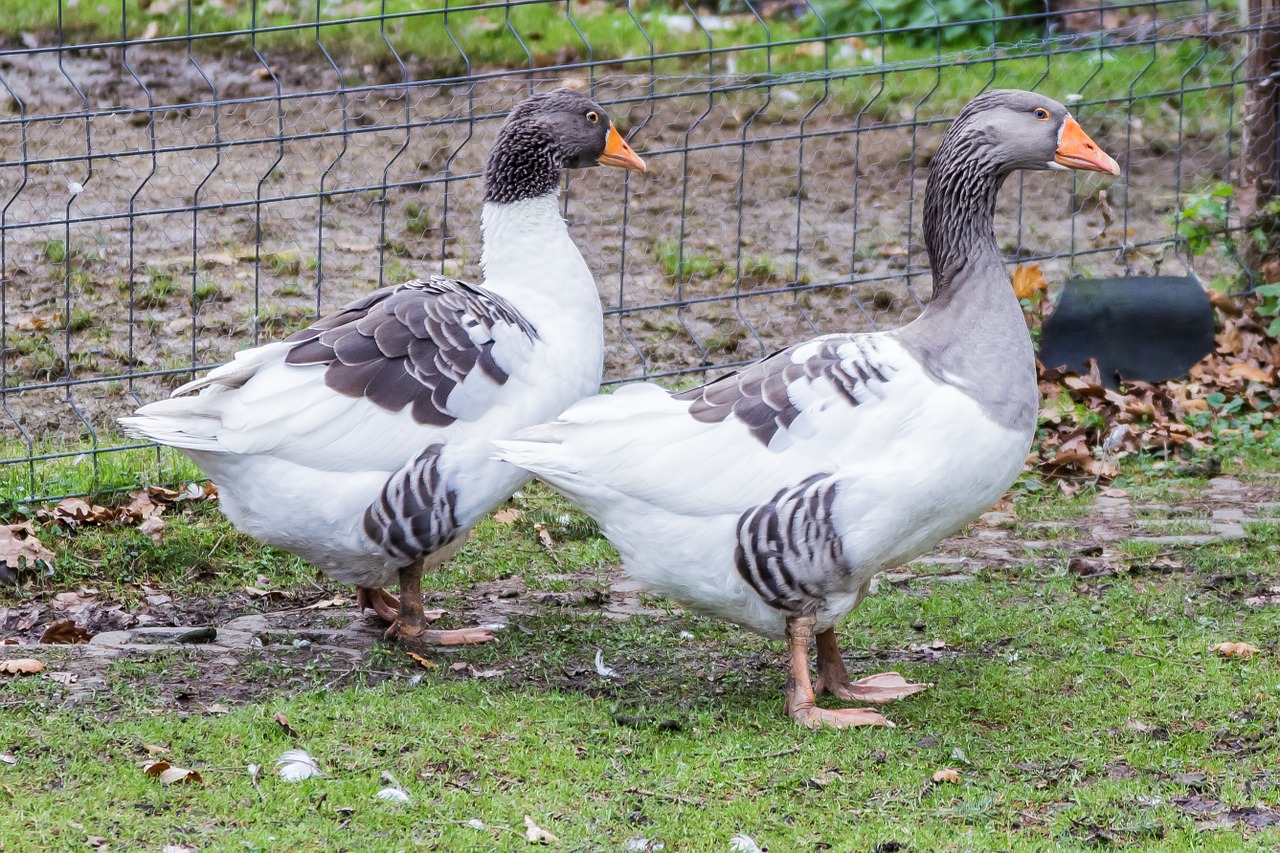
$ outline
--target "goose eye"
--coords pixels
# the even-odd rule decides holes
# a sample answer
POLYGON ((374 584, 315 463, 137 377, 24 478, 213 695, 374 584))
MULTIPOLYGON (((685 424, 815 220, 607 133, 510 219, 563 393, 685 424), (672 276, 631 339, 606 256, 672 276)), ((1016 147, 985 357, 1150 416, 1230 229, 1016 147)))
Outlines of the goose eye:
POLYGON ((589 123, 594 124, 598 123, 599 119, 598 113, 594 111, 590 111, 586 114, 586 118, 589 123))
POLYGON ((1048 111, 1042 108, 1038 108, 1034 110, 1034 116, 1039 120, 1046 120, 1050 117, 1048 111))

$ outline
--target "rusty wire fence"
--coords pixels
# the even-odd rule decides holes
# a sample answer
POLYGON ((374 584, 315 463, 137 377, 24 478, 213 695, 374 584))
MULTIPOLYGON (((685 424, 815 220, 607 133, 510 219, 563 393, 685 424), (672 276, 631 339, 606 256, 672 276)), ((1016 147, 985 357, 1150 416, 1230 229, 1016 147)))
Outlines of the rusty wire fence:
POLYGON ((1230 5, 1160 1, 1121 7, 1090 3, 722 2, 718 5, 607 2, 407 3, 175 0, 105 5, 40 0, 24 19, 19 0, 0 52, 0 498, 20 502, 189 476, 179 457, 120 437, 114 418, 252 344, 279 338, 375 286, 436 272, 478 279, 479 173, 489 143, 509 106, 530 92, 566 84, 592 92, 651 165, 647 177, 597 169, 571 175, 566 184, 564 214, 598 281, 607 318, 607 381, 706 375, 815 333, 894 327, 917 314, 931 289, 919 224, 924 179, 945 123, 968 98, 988 87, 1029 87, 1069 102, 1086 129, 1126 167, 1123 178, 1034 173, 1009 182, 996 226, 1011 263, 1038 263, 1054 285, 1069 275, 1195 270, 1205 277, 1235 275, 1230 257, 1192 257, 1174 238, 1173 216, 1189 202, 1238 176, 1245 26, 1230 5))

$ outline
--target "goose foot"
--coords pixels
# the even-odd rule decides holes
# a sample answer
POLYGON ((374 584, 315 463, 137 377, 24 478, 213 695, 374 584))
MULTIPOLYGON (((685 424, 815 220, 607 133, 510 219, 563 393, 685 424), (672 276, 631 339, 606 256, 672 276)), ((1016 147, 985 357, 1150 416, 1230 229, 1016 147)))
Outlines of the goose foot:
MULTIPOLYGON (((471 628, 447 630, 433 630, 427 628, 428 622, 441 615, 441 611, 424 612, 420 582, 426 564, 420 560, 400 570, 400 594, 398 611, 391 614, 391 624, 385 635, 386 639, 427 645, 452 646, 483 643, 496 641, 497 637, 488 628, 471 628)), ((394 597, 382 590, 374 591, 393 601, 394 597)))
POLYGON ((842 728, 870 725, 894 727, 894 724, 878 712, 870 708, 827 709, 817 707, 800 710, 794 710, 790 713, 796 723, 811 729, 815 729, 823 727, 842 728))
POLYGON ((886 672, 866 677, 857 681, 851 681, 848 672, 839 652, 834 629, 829 629, 817 635, 817 661, 818 677, 813 689, 819 694, 829 694, 849 702, 887 703, 923 691, 928 685, 908 682, 898 672, 886 672))
POLYGON ((366 609, 372 609, 380 619, 389 623, 394 623, 398 616, 399 600, 385 590, 379 588, 357 587, 357 605, 362 612, 366 609))
MULTIPOLYGON (((814 688, 810 678, 808 659, 808 648, 816 619, 812 616, 790 617, 787 622, 787 633, 790 656, 790 670, 786 693, 785 711, 798 724, 812 729, 825 726, 840 728, 869 725, 894 726, 891 722, 875 710, 867 708, 825 709, 817 706, 814 688)), ((829 642, 834 649, 834 634, 829 642)))
POLYGON ((475 644, 481 644, 489 642, 495 642, 499 639, 491 630, 479 627, 447 630, 425 630, 418 639, 422 643, 439 646, 451 646, 475 644))

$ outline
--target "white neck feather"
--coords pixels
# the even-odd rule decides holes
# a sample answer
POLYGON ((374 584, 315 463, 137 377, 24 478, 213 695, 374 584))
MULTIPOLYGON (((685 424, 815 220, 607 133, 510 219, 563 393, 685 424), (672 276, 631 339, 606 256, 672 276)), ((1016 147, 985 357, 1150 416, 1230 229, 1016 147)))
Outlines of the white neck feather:
POLYGON ((579 251, 570 236, 559 209, 559 195, 558 191, 512 203, 484 203, 482 216, 483 251, 481 261, 486 286, 505 295, 512 290, 544 290, 561 284, 537 280, 543 273, 573 274, 573 278, 592 279, 579 251))
POLYGON ((599 293, 593 276, 571 236, 558 208, 559 191, 512 203, 485 203, 482 215, 483 251, 481 261, 485 287, 507 299, 540 329, 552 324, 582 326, 594 339, 602 334, 603 323, 599 293))

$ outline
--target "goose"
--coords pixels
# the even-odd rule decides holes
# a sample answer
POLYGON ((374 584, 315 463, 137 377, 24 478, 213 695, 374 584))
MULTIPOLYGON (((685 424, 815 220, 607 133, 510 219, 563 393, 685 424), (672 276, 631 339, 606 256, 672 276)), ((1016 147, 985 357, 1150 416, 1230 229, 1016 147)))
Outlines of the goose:
POLYGON ((797 723, 811 728, 892 724, 871 707, 817 707, 814 691, 852 703, 891 701, 925 689, 890 671, 852 682, 837 646, 835 626, 865 598, 873 575, 919 556, 994 505, 1022 470, 1036 424, 1039 399, 1031 340, 994 236, 993 217, 999 186, 1014 170, 1077 169, 1119 174, 1119 165, 1094 144, 1062 104, 1036 93, 1003 89, 979 95, 963 108, 945 134, 926 183, 923 226, 934 281, 931 301, 919 317, 905 327, 873 333, 831 334, 793 345, 703 386, 675 393, 647 383, 579 401, 555 420, 496 442, 497 457, 532 471, 596 519, 635 581, 686 606, 789 644, 785 710, 797 723), (817 680, 811 681, 807 648, 816 636, 817 680))
POLYGON ((553 417, 574 401, 599 391, 603 360, 603 318, 595 280, 568 231, 558 206, 562 171, 603 164, 644 172, 645 163, 622 138, 601 106, 580 92, 560 89, 524 100, 511 111, 499 131, 484 168, 482 286, 437 275, 386 287, 355 300, 286 339, 239 352, 232 361, 120 419, 126 433, 176 448, 195 461, 218 487, 221 510, 241 532, 307 559, 332 578, 358 586, 358 601, 391 623, 387 637, 450 645, 494 640, 487 629, 427 631, 420 577, 447 561, 482 517, 531 478, 524 470, 491 459, 490 440, 553 417), (396 583, 401 587, 399 601, 381 588, 396 583))

